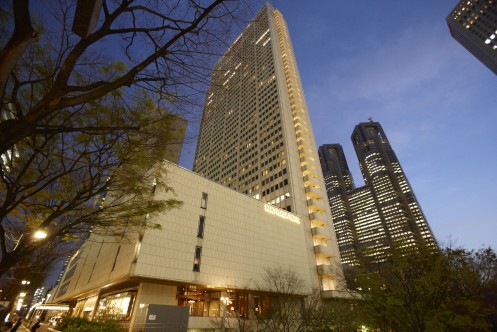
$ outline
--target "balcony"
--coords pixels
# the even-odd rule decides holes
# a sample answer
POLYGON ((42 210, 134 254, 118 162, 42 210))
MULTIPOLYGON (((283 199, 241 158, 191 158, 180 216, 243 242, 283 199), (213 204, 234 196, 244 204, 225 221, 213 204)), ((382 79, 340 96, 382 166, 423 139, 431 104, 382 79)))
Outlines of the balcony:
POLYGON ((312 199, 308 199, 310 200, 307 200, 308 208, 308 212, 311 213, 325 213, 326 211, 321 206, 317 205, 316 206, 316 201, 312 199))
POLYGON ((298 129, 305 131, 303 132, 307 132, 309 131, 307 127, 303 124, 299 122, 295 123, 294 125, 296 129, 296 130, 300 130, 298 129))
POLYGON ((320 200, 323 198, 320 195, 313 191, 315 189, 312 187, 306 187, 305 189, 307 198, 308 200, 311 199, 320 200))
POLYGON ((315 161, 315 158, 308 154, 309 153, 298 151, 300 152, 299 155, 301 163, 307 160, 314 161, 315 161))
POLYGON ((313 237, 325 240, 330 240, 330 239, 324 228, 320 227, 313 227, 315 228, 311 228, 311 232, 313 236, 313 237))
POLYGON ((320 187, 316 181, 316 179, 315 178, 308 175, 305 175, 303 179, 304 181, 305 186, 307 187, 320 188, 320 187))
POLYGON ((308 134, 302 131, 303 130, 298 130, 297 129, 296 134, 297 141, 302 140, 308 140, 310 139, 308 134))
POLYGON ((328 224, 327 223, 318 217, 318 213, 310 213, 309 215, 311 226, 312 227, 324 227, 328 224))
POLYGON ((322 264, 324 265, 319 265, 317 266, 318 274, 322 277, 334 277, 334 274, 331 268, 331 265, 326 265, 322 264))
POLYGON ((316 255, 319 255, 328 258, 332 257, 331 252, 330 254, 330 250, 327 246, 321 245, 318 245, 314 246, 314 251, 316 255))
POLYGON ((298 146, 299 152, 302 152, 313 153, 313 150, 307 145, 301 142, 298 146))
POLYGON ((328 245, 328 241, 331 239, 328 236, 325 232, 323 228, 319 227, 316 227, 311 229, 311 233, 313 234, 313 245, 315 246, 319 246, 321 245, 326 247, 328 245))
POLYGON ((301 163, 301 168, 304 173, 307 171, 311 172, 315 172, 316 168, 314 165, 306 161, 306 162, 301 163))
POLYGON ((304 176, 308 175, 313 178, 318 178, 318 175, 314 173, 316 172, 313 170, 304 170, 303 173, 304 176))

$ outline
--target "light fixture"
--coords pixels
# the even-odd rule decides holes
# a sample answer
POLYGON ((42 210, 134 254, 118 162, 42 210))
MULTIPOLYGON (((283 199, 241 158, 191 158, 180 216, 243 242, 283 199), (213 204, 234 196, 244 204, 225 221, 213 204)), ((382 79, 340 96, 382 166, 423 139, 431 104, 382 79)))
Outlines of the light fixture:
POLYGON ((34 238, 37 239, 44 239, 46 238, 48 234, 44 231, 43 230, 39 230, 34 233, 34 238))
POLYGON ((220 299, 224 304, 225 306, 228 305, 232 303, 229 297, 221 297, 220 299))

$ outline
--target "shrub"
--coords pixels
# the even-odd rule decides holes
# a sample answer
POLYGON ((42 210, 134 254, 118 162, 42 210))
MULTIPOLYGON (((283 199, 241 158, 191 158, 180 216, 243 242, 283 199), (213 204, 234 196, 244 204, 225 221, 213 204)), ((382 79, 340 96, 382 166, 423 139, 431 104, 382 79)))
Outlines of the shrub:
POLYGON ((56 328, 57 330, 67 332, 120 332, 121 330, 118 324, 114 322, 104 322, 90 321, 86 319, 82 318, 66 318, 57 325, 56 328))

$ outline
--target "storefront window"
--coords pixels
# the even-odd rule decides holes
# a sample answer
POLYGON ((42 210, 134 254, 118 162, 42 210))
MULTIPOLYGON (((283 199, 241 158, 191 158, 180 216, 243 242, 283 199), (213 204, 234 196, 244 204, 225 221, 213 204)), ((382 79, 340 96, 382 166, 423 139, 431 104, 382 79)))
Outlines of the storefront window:
POLYGON ((125 292, 111 295, 101 298, 99 302, 97 313, 98 316, 105 316, 106 319, 117 320, 125 320, 130 317, 131 313, 132 306, 137 292, 125 292))
MULTIPOLYGON (((178 306, 189 306, 190 316, 205 317, 218 317, 222 316, 223 310, 223 305, 221 301, 221 292, 217 290, 204 289, 191 285, 190 286, 178 287, 177 294, 178 306)), ((230 300, 226 307, 226 313, 228 317, 235 317, 248 318, 250 314, 249 305, 249 295, 250 294, 228 290, 227 296, 230 300)))

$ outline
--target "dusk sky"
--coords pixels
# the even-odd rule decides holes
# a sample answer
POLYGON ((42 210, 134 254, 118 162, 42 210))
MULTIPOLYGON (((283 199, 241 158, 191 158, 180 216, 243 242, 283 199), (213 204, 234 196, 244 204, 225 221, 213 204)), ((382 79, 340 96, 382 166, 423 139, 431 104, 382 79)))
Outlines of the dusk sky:
MULTIPOLYGON (((284 15, 289 29, 317 144, 342 143, 357 186, 363 186, 363 181, 350 137, 355 125, 371 117, 380 123, 396 153, 438 241, 442 243, 450 242, 469 249, 476 249, 486 246, 497 247, 497 77, 451 37, 444 19, 458 2, 454 0, 387 1, 383 0, 318 1, 276 0, 270 3, 284 15)), ((184 147, 181 165, 191 170, 195 149, 194 143, 184 147)), ((260 9, 254 6, 254 13, 260 9)))

